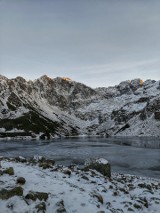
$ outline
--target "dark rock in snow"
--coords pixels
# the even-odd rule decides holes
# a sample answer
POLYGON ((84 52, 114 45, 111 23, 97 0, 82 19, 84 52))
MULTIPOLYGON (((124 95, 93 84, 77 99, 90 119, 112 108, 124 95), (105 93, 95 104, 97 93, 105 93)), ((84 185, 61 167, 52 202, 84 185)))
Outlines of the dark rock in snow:
POLYGON ((22 196, 23 195, 23 191, 22 187, 16 187, 14 188, 9 190, 3 189, 0 191, 0 199, 4 200, 7 199, 8 199, 14 196, 22 196))
POLYGON ((103 159, 88 159, 90 160, 86 160, 84 170, 87 171, 90 169, 91 169, 95 170, 99 172, 103 175, 110 178, 111 176, 111 166, 108 162, 107 160, 103 159))
POLYGON ((56 213, 67 213, 67 212, 64 205, 64 201, 63 200, 59 200, 61 201, 57 202, 56 206, 58 207, 56 211, 56 213))
POLYGON ((25 197, 25 199, 29 199, 35 201, 38 199, 41 200, 45 200, 45 202, 48 198, 48 193, 40 192, 36 192, 30 191, 25 197))
POLYGON ((36 208, 38 213, 39 212, 45 213, 46 211, 46 206, 45 202, 40 202, 42 203, 37 204, 35 208, 36 208))
POLYGON ((103 202, 103 198, 102 195, 98 194, 99 193, 94 193, 93 196, 94 198, 95 196, 102 205, 104 201, 103 202))
POLYGON ((14 175, 14 171, 13 167, 10 167, 6 169, 3 171, 3 173, 11 175, 14 175))
POLYGON ((66 169, 62 171, 64 172, 63 173, 69 176, 71 176, 71 170, 66 169))
POLYGON ((17 178, 17 184, 21 184, 24 185, 26 181, 25 178, 21 177, 17 178))

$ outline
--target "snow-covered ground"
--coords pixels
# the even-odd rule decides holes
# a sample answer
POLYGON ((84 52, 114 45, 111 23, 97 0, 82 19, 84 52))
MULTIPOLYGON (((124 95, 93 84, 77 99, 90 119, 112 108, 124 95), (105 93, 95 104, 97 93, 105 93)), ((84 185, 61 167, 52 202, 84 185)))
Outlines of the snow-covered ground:
POLYGON ((13 167, 14 171, 14 175, 4 174, 0 175, 0 194, 4 188, 8 190, 21 185, 16 183, 18 177, 25 177, 26 183, 20 186, 23 188, 23 196, 14 196, 6 200, 0 199, 0 213, 16 213, 37 212, 41 212, 54 213, 58 212, 79 213, 117 213, 121 212, 125 213, 129 212, 154 213, 160 213, 160 180, 139 177, 135 176, 120 174, 112 174, 112 178, 107 178, 94 170, 87 171, 79 170, 76 166, 70 167, 59 166, 55 165, 48 169, 44 169, 37 164, 16 162, 2 158, 1 163, 2 168, 0 168, 1 172, 7 168, 13 167), (48 198, 46 201, 37 199, 34 201, 25 197, 30 191, 37 192, 44 192, 48 194, 48 198), (40 204, 41 202, 42 210, 36 206, 40 204))

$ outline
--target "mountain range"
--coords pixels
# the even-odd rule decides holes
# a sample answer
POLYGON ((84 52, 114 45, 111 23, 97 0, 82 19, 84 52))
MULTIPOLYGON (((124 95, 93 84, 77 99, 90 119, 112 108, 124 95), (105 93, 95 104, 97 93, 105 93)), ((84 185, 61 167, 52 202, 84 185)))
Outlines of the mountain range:
POLYGON ((45 75, 33 81, 28 81, 21 77, 17 77, 13 79, 9 79, 4 76, 0 75, 0 137, 29 137, 33 138, 40 137, 41 139, 54 137, 65 136, 91 135, 114 136, 160 136, 160 81, 150 80, 143 81, 140 79, 129 80, 121 82, 120 84, 112 87, 100 87, 94 89, 83 84, 72 80, 69 78, 63 78, 59 77, 55 78, 51 78, 45 75))

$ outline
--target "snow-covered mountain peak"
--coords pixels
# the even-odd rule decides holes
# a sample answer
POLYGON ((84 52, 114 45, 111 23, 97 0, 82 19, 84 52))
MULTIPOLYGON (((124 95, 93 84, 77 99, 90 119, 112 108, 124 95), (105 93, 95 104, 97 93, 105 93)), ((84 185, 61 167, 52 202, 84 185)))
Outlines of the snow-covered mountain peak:
POLYGON ((35 132, 36 127, 38 131, 47 132, 51 132, 51 130, 57 134, 67 135, 80 134, 93 134, 126 135, 160 135, 160 116, 159 112, 160 106, 160 81, 148 80, 143 82, 141 79, 137 79, 124 81, 115 86, 106 88, 105 87, 93 89, 81 83, 63 77, 51 78, 46 75, 44 75, 33 81, 26 81, 23 77, 18 77, 14 79, 8 79, 4 76, 0 76, 0 128, 6 129, 15 128, 20 128, 29 131, 35 132), (42 123, 40 125, 39 119, 42 123))
POLYGON ((0 81, 5 80, 5 81, 9 79, 8 78, 2 75, 0 75, 0 81))

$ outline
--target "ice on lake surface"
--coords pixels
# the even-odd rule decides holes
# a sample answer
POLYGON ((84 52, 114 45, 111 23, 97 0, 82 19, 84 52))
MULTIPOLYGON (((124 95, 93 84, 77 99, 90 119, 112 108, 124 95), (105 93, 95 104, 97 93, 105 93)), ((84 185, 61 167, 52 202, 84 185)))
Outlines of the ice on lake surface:
POLYGON ((150 137, 112 137, 108 138, 85 137, 73 138, 54 139, 51 141, 38 141, 34 140, 28 141, 13 140, 7 141, 0 141, 0 156, 14 157, 20 155, 29 158, 35 155, 39 155, 54 159, 56 163, 61 164, 68 165, 72 163, 77 163, 81 165, 84 163, 85 159, 98 157, 107 159, 111 163, 112 167, 112 171, 149 177, 160 178, 160 138, 150 137))

